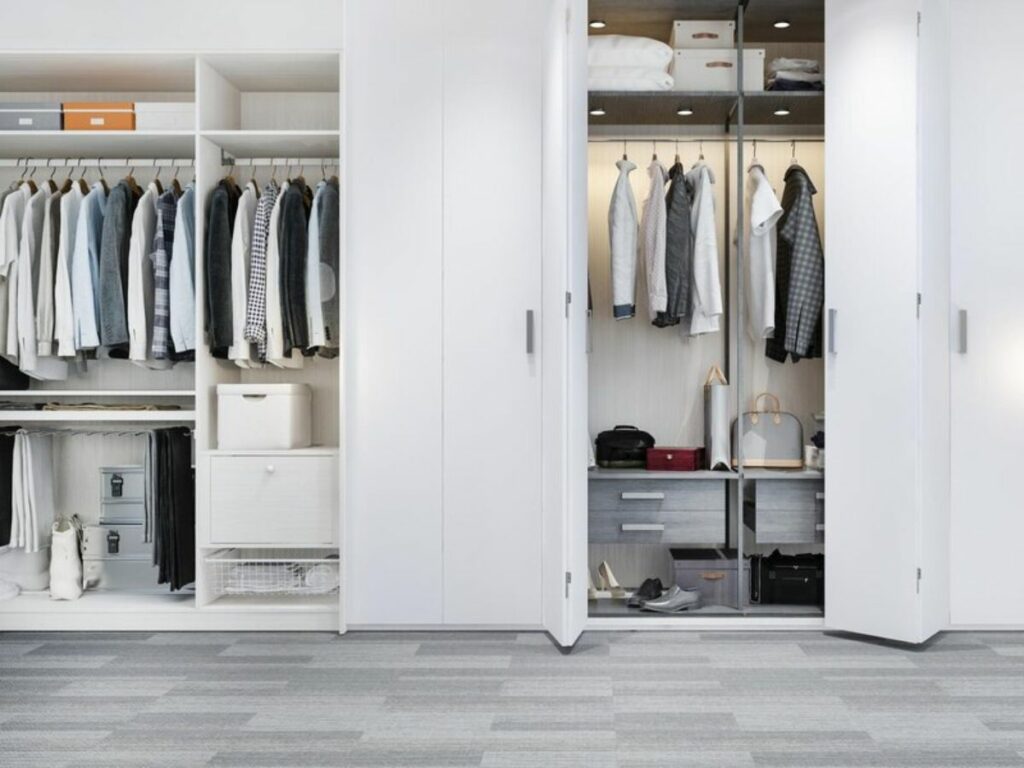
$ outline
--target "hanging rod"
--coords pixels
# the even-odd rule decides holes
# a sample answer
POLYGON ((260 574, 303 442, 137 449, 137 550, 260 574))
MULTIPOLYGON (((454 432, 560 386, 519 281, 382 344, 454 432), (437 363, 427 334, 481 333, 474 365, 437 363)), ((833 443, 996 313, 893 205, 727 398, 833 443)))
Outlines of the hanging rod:
POLYGON ((339 158, 323 157, 257 157, 241 158, 233 156, 221 150, 221 166, 264 166, 313 165, 339 166, 339 158))
MULTIPOLYGON (((8 428, 0 428, 0 435, 13 436, 19 434, 65 437, 76 436, 104 436, 127 437, 146 437, 158 428, 140 430, 119 430, 111 429, 105 430, 91 429, 57 428, 36 427, 28 428, 6 427, 8 428)), ((169 429, 187 429, 188 434, 194 434, 193 428, 177 427, 165 427, 169 429)))
POLYGON ((0 167, 28 168, 37 167, 70 167, 74 168, 89 167, 171 167, 190 168, 194 166, 194 161, 188 158, 42 158, 0 158, 0 167))
MULTIPOLYGON (((658 137, 632 137, 615 139, 608 138, 594 139, 588 139, 588 144, 595 144, 608 143, 621 145, 626 144, 649 144, 653 143, 664 144, 719 144, 737 143, 737 138, 711 138, 705 139, 658 137)), ((746 138, 742 141, 746 144, 755 142, 762 143, 796 144, 825 143, 825 139, 819 138, 746 138)))

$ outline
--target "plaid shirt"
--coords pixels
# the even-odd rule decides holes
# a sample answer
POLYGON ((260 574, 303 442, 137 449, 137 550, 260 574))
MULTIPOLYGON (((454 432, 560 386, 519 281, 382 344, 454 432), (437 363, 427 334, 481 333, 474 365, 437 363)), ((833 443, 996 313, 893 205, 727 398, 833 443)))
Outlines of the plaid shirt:
POLYGON ((266 299, 266 263, 269 225, 272 211, 280 189, 272 179, 265 187, 258 203, 254 219, 251 250, 249 287, 246 308, 245 339, 257 345, 258 361, 265 362, 267 358, 266 299))
POLYGON ((173 245, 177 204, 177 198, 173 190, 167 190, 158 199, 154 251, 152 255, 154 282, 154 306, 152 352, 153 359, 170 359, 170 285, 169 281, 170 257, 173 245))
POLYGON ((820 324, 824 299, 824 265, 822 245, 813 207, 813 196, 816 190, 805 170, 795 164, 786 173, 782 207, 784 212, 778 223, 778 242, 776 266, 776 301, 774 338, 767 341, 766 354, 770 358, 783 363, 790 354, 795 361, 805 357, 820 357, 820 324))

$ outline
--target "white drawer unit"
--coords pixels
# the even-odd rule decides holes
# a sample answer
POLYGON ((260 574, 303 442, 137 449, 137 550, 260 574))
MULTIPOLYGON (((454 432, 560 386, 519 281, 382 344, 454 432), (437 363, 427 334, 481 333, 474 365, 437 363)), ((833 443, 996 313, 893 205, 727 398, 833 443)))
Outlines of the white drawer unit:
POLYGON ((210 497, 209 520, 210 540, 212 544, 248 544, 304 546, 335 544, 338 513, 338 465, 336 453, 293 455, 285 453, 262 453, 254 455, 215 455, 210 458, 210 497))
POLYGON ((676 20, 673 24, 671 43, 672 49, 717 48, 727 48, 733 45, 735 40, 735 21, 707 20, 676 20))
MULTIPOLYGON (((674 79, 674 91, 732 92, 737 89, 738 56, 735 48, 715 49, 705 49, 675 50, 670 71, 674 79)), ((743 91, 748 92, 764 92, 765 80, 765 49, 744 49, 743 54, 743 91)))

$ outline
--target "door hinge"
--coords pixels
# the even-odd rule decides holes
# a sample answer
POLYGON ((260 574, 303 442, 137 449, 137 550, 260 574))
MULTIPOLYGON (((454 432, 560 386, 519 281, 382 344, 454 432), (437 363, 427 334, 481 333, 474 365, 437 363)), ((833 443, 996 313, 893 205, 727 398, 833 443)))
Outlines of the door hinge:
POLYGON ((565 294, 565 317, 568 319, 570 315, 570 307, 572 300, 572 293, 567 291, 565 294))
POLYGON ((916 295, 916 314, 917 318, 920 318, 921 314, 922 299, 922 295, 919 291, 916 295))
POLYGON ((570 594, 570 587, 572 580, 572 575, 570 571, 565 571, 565 598, 569 600, 570 594))
POLYGON ((920 594, 920 589, 922 576, 922 572, 921 568, 916 568, 916 588, 917 594, 920 594))

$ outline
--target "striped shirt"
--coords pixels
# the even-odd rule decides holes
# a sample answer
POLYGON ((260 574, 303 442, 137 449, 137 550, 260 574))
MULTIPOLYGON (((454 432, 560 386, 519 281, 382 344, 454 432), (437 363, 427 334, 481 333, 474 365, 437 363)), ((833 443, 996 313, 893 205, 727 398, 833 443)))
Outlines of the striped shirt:
POLYGON ((156 232, 154 240, 154 251, 151 257, 153 264, 154 288, 152 354, 154 359, 170 359, 170 255, 173 246, 177 201, 174 191, 168 190, 161 195, 157 202, 157 213, 156 232))

